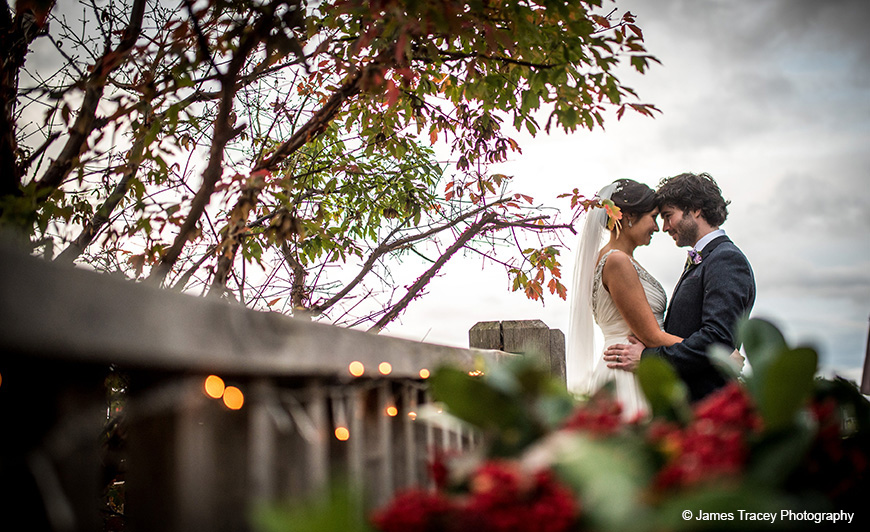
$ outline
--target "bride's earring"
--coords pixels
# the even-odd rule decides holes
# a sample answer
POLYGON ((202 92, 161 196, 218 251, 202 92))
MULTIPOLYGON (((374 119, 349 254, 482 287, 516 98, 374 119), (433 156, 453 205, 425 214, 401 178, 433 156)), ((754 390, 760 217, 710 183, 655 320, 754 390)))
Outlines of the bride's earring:
POLYGON ((632 227, 633 225, 632 221, 630 219, 628 222, 628 227, 632 227))

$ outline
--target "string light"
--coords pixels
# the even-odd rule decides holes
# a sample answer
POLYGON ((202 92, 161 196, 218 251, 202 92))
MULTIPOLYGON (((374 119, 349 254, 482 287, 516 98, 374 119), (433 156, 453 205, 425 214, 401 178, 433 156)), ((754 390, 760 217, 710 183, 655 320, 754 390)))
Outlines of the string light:
POLYGON ((204 382, 204 392, 210 397, 214 399, 218 399, 222 397, 224 393, 225 387, 224 381, 219 377, 215 375, 209 375, 204 382))
POLYGON ((346 407, 345 402, 345 398, 341 395, 336 393, 331 396, 333 420, 335 424, 334 435, 340 441, 346 441, 350 438, 350 433, 348 428, 346 407))
POLYGON ((351 375, 355 377, 359 377, 363 375, 365 371, 364 365, 358 361, 354 361, 349 364, 348 369, 351 375))
POLYGON ((347 441, 350 436, 349 431, 346 427, 342 426, 335 427, 334 433, 335 437, 340 441, 347 441))
POLYGON ((223 393, 223 402, 230 410, 237 410, 241 409, 244 403, 244 396, 240 389, 234 386, 227 386, 223 393))
POLYGON ((410 412, 408 412, 408 416, 413 420, 416 420, 417 414, 416 412, 412 411, 410 412))
POLYGON ((426 368, 424 368, 419 371, 419 374, 422 379, 426 379, 429 378, 430 374, 430 371, 426 368))
POLYGON ((389 405, 385 410, 387 415, 391 417, 395 417, 398 413, 398 408, 393 405, 389 405))
POLYGON ((381 362, 378 367, 379 371, 382 375, 389 375, 392 371, 392 367, 390 363, 388 362, 381 362))

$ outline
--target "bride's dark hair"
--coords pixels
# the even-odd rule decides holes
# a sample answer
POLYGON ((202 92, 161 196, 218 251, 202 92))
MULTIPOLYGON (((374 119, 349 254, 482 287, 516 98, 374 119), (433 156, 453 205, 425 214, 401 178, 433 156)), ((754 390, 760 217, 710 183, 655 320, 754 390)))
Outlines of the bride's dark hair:
POLYGON ((614 181, 615 187, 610 198, 618 208, 619 207, 624 216, 634 219, 652 211, 657 207, 656 194, 654 190, 645 184, 629 179, 621 179, 614 181))

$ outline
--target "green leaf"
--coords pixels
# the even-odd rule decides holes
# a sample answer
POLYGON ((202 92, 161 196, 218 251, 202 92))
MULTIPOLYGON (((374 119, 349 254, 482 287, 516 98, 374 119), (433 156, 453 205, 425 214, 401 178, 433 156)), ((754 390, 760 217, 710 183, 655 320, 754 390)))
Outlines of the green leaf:
POLYGON ((791 350, 784 350, 775 355, 768 363, 763 374, 755 376, 759 382, 755 389, 755 400, 765 423, 765 427, 773 431, 791 424, 798 410, 803 407, 813 390, 813 380, 817 367, 818 357, 816 351, 810 348, 798 348, 791 350))
POLYGON ((814 440, 816 427, 806 418, 801 418, 795 423, 785 429, 772 432, 766 432, 762 438, 752 446, 751 459, 746 472, 753 482, 763 485, 774 487, 781 486, 796 466, 804 460, 807 451, 814 440))
POLYGON ((513 405, 509 395, 493 387, 481 377, 473 376, 462 370, 450 367, 443 367, 436 371, 429 379, 433 397, 437 401, 444 403, 452 415, 483 429, 490 429, 508 428, 520 414, 513 405))
POLYGON ((558 476, 578 493, 583 506, 584 520, 588 522, 591 530, 636 530, 637 525, 645 520, 645 506, 642 500, 644 489, 650 480, 652 473, 647 455, 639 442, 633 440, 613 438, 604 439, 590 438, 578 433, 559 433, 553 440, 543 443, 551 446, 556 457, 554 467, 558 476))
POLYGON ((691 415, 691 411, 688 401, 688 392, 685 385, 670 364, 662 358, 657 356, 649 356, 641 359, 636 375, 642 390, 650 406, 653 416, 683 421, 687 421, 691 415))
POLYGON ((764 369, 771 358, 777 353, 787 348, 784 337, 777 327, 768 321, 756 318, 741 321, 738 325, 737 335, 745 350, 747 357, 755 372, 764 369))

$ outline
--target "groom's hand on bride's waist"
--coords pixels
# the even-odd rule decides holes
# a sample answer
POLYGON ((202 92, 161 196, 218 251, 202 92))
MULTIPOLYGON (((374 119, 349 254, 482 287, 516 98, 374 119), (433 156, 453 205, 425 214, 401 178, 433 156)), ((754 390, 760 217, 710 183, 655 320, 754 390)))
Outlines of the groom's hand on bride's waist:
POLYGON ((606 348, 604 352, 604 359, 607 363, 607 368, 620 369, 626 371, 633 372, 637 369, 642 353, 646 346, 633 336, 628 336, 628 344, 615 344, 606 348))

